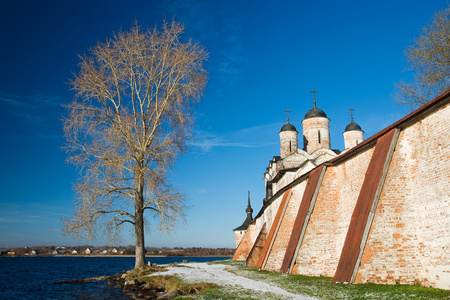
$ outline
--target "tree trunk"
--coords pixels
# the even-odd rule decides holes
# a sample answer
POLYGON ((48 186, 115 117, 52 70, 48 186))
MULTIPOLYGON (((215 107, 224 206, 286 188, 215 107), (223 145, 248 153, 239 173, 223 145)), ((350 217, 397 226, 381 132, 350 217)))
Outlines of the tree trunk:
POLYGON ((136 216, 135 233, 135 268, 138 269, 144 269, 146 264, 145 259, 145 251, 144 232, 144 228, 143 219, 142 212, 140 216, 136 216))
POLYGON ((135 269, 144 269, 146 264, 145 259, 145 251, 144 230, 144 225, 143 212, 144 214, 143 205, 144 201, 143 196, 143 184, 139 184, 140 188, 138 188, 139 192, 135 200, 135 269))

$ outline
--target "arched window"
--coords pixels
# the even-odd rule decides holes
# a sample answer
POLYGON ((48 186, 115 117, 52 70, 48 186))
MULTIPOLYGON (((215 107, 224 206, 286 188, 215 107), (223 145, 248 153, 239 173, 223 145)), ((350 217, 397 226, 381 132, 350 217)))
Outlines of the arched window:
POLYGON ((292 152, 292 141, 290 141, 289 144, 289 152, 292 152))
POLYGON ((318 134, 318 142, 320 145, 321 141, 321 133, 319 129, 318 134))

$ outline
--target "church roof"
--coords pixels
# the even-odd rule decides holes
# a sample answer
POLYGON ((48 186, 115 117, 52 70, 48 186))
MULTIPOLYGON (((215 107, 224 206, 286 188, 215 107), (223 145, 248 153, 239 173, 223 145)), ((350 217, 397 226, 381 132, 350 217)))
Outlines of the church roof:
POLYGON ((235 231, 247 230, 252 220, 252 219, 247 218, 242 225, 232 230, 235 231))
POLYGON ((284 125, 282 127, 280 131, 280 132, 287 131, 297 131, 294 125, 293 125, 288 122, 289 123, 287 123, 284 125))
POLYGON ((346 126, 345 131, 345 132, 350 131, 356 130, 361 131, 362 131, 361 127, 357 124, 353 122, 353 119, 352 122, 346 126))
POLYGON ((323 110, 317 108, 314 103, 314 107, 305 114, 305 119, 317 117, 322 117, 327 118, 327 116, 323 110))

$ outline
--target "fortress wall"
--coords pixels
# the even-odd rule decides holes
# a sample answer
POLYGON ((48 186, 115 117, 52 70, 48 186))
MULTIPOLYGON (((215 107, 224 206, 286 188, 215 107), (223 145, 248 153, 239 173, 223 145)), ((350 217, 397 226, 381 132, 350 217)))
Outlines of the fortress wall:
POLYGON ((410 284, 417 283, 434 286, 439 288, 450 289, 450 154, 450 106, 447 105, 402 130, 392 159, 363 254, 356 278, 356 283, 370 282, 379 283, 397 283, 410 284))
POLYGON ((295 172, 286 172, 276 184, 276 190, 273 192, 277 192, 287 185, 291 183, 294 180, 295 172))
POLYGON ((259 262, 265 246, 268 232, 267 232, 265 224, 262 228, 258 233, 251 249, 246 261, 247 266, 254 267, 259 267, 259 262))
POLYGON ((329 166, 326 171, 315 205, 314 209, 308 224, 302 244, 298 253, 292 273, 297 274, 320 276, 334 276, 355 204, 366 173, 367 168, 375 147, 371 147, 355 156, 335 166, 329 166))
POLYGON ((256 239, 256 227, 254 224, 250 224, 245 234, 243 239, 241 241, 234 254, 232 259, 236 261, 236 260, 241 261, 247 260, 247 258, 251 250, 256 239))
POLYGON ((265 210, 263 214, 258 219, 257 218, 255 223, 256 227, 256 232, 260 232, 260 231, 265 223, 268 232, 269 231, 275 218, 277 212, 281 203, 282 197, 283 199, 283 194, 280 194, 265 210))
MULTIPOLYGON (((281 202, 283 195, 282 193, 279 197, 272 202, 270 206, 267 207, 262 215, 254 221, 254 223, 250 224, 248 229, 241 242, 237 248, 233 256, 232 260, 247 260, 250 253, 255 246, 256 240, 261 232, 264 226, 267 228, 267 232, 271 228, 272 224, 281 202)), ((252 260, 257 261, 260 257, 253 257, 252 260)))
POLYGON ((293 227, 294 222, 299 208, 304 191, 306 186, 307 180, 303 180, 300 184, 296 185, 292 190, 292 194, 281 222, 280 228, 275 238, 274 243, 270 252, 264 269, 268 270, 279 271, 282 263, 293 227))
POLYGON ((246 232, 247 231, 244 230, 240 231, 235 231, 235 236, 236 248, 238 247, 244 236, 246 232))

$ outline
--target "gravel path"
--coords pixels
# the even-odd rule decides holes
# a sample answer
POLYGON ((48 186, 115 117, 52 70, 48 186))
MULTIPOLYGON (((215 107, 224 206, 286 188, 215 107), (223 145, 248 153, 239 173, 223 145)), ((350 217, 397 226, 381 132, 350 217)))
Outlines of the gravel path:
POLYGON ((185 263, 175 267, 169 267, 168 271, 155 273, 149 276, 160 275, 178 275, 188 282, 207 282, 216 284, 222 286, 234 286, 254 291, 259 293, 264 292, 269 292, 285 299, 295 299, 308 300, 317 299, 307 296, 294 294, 274 285, 271 285, 266 282, 254 280, 239 276, 225 270, 226 268, 231 270, 236 267, 219 264, 195 263, 185 263))

